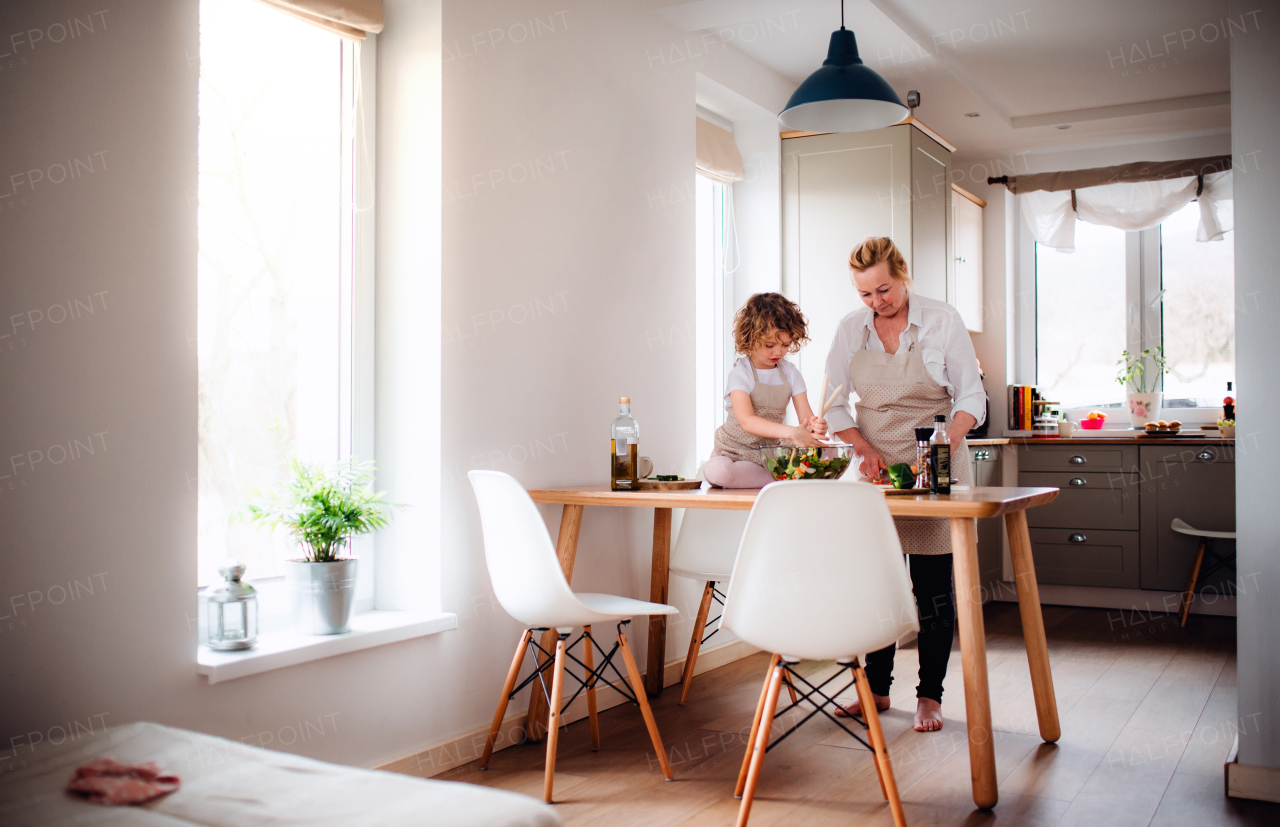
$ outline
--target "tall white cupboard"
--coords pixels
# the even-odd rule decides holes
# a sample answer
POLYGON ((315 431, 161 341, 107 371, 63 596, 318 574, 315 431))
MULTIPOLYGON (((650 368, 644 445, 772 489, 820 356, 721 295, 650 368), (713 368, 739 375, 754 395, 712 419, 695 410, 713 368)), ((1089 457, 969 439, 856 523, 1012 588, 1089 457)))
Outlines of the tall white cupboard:
MULTIPOLYGON (((918 294, 958 304, 956 247, 954 201, 950 172, 952 148, 911 122, 869 132, 784 137, 782 144, 783 291, 800 305, 810 324, 811 345, 800 352, 799 365, 808 385, 819 387, 827 352, 839 320, 862 304, 852 286, 847 262, 852 249, 868 236, 890 236, 902 251, 918 294)), ((981 283, 981 233, 979 212, 978 255, 963 257, 977 262, 977 284, 981 283)), ((966 212, 963 238, 967 245, 973 237, 970 217, 966 212)), ((967 268, 964 275, 966 288, 974 281, 967 268)), ((976 320, 981 320, 981 299, 978 295, 976 320)))

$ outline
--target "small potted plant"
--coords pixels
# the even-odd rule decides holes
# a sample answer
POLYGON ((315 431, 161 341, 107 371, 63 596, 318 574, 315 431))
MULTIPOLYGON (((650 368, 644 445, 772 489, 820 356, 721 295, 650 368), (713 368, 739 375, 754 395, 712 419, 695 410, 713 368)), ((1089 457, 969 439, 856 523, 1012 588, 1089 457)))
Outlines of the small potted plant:
POLYGON ((392 509, 400 506, 384 501, 384 492, 372 491, 374 464, 347 459, 331 467, 290 458, 287 462, 291 477, 262 493, 245 507, 250 521, 271 527, 285 526, 301 547, 304 557, 285 562, 285 573, 291 596, 292 616, 295 632, 314 635, 337 634, 348 631, 355 593, 357 558, 340 556, 351 538, 387 527, 392 509))
POLYGON ((1142 430, 1148 422, 1158 421, 1162 405, 1162 392, 1155 390, 1162 375, 1167 372, 1167 362, 1161 346, 1154 349, 1145 349, 1136 355, 1130 355, 1127 350, 1122 351, 1122 357, 1117 363, 1119 368, 1116 381, 1128 389, 1126 397, 1131 427, 1142 430), (1148 366, 1154 366, 1155 370, 1149 375, 1148 366))

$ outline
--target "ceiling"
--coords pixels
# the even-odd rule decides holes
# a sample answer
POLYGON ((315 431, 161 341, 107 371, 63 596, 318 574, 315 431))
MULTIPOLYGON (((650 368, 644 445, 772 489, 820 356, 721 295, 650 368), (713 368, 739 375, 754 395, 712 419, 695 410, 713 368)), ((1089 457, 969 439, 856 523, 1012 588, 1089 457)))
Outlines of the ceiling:
MULTIPOLYGON (((853 0, 846 0, 845 25, 854 31, 863 61, 883 75, 905 101, 907 90, 920 90, 923 104, 914 114, 970 157, 1025 150, 1129 142, 1140 139, 1223 133, 1230 129, 1228 36, 1246 36, 1261 23, 1259 13, 1237 17, 1229 26, 1227 0, 853 0)), ((659 14, 681 30, 718 32, 733 47, 797 83, 822 64, 831 32, 840 26, 840 0, 701 0, 660 9, 659 14)))

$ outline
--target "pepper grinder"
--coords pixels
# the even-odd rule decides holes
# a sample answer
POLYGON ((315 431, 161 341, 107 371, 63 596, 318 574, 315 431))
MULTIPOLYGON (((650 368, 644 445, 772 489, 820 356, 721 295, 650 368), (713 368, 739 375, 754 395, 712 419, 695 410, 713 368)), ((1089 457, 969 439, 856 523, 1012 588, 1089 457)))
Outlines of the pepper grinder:
POLYGON ((917 461, 916 466, 917 472, 915 487, 925 489, 930 488, 931 471, 929 461, 929 440, 933 433, 933 427, 918 427, 914 429, 917 445, 917 461))

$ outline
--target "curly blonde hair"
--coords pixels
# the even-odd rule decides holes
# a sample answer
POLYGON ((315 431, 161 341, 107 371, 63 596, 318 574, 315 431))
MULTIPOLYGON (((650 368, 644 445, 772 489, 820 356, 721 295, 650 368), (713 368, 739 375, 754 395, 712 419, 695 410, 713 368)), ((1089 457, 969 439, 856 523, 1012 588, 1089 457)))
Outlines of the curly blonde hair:
POLYGON ((735 348, 738 354, 748 354, 764 340, 773 329, 787 333, 792 340, 787 352, 795 353, 810 340, 807 334, 807 321, 801 312, 799 306, 779 293, 759 293, 750 297, 735 315, 733 329, 735 348))
POLYGON ((862 272, 883 261, 888 261, 890 277, 905 283, 910 290, 913 286, 904 257, 891 239, 886 237, 869 237, 852 251, 849 260, 849 268, 855 272, 862 272))

